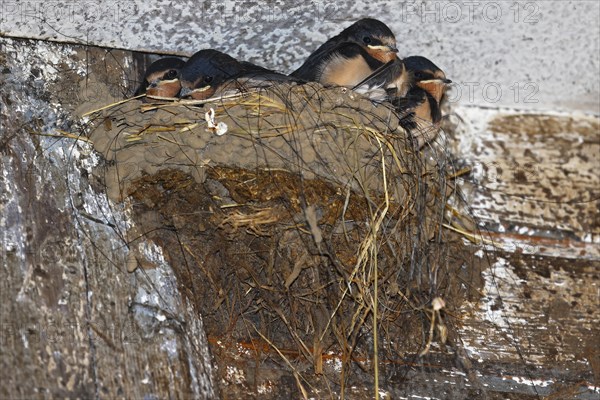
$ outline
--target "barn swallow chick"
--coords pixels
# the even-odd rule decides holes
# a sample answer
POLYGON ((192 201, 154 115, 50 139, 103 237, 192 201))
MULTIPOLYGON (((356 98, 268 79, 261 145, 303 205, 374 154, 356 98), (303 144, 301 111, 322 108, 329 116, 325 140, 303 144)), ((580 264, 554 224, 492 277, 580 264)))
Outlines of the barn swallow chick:
POLYGON ((152 96, 167 97, 176 97, 180 90, 179 73, 180 69, 184 66, 185 61, 174 57, 166 57, 158 60, 151 64, 146 71, 143 82, 135 93, 135 96, 145 93, 152 96))
POLYGON ((228 55, 213 49, 204 49, 194 54, 181 70, 180 75, 181 87, 180 97, 190 97, 197 100, 202 100, 212 97, 218 92, 222 93, 226 90, 241 91, 253 87, 264 87, 269 86, 274 82, 297 82, 298 80, 253 64, 245 61, 239 61, 228 55))
POLYGON ((411 86, 406 96, 401 98, 396 98, 392 102, 401 116, 401 125, 413 135, 417 141, 417 147, 420 148, 437 135, 442 117, 440 105, 448 85, 452 81, 447 79, 443 71, 427 58, 419 56, 411 56, 403 60, 411 81, 411 86))
POLYGON ((369 76, 380 67, 387 63, 396 59, 397 48, 394 33, 383 23, 375 19, 365 18, 356 22, 334 37, 328 40, 309 56, 302 66, 289 75, 307 81, 314 81, 326 85, 333 85, 353 87, 369 76))

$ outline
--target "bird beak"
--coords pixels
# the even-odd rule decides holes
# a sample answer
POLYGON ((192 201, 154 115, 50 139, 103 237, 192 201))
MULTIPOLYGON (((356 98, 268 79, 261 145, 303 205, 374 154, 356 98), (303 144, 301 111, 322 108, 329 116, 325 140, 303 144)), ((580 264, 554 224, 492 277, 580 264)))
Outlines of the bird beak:
POLYGON ((178 77, 173 79, 167 80, 162 80, 158 79, 151 82, 150 83, 148 86, 148 88, 156 88, 162 85, 165 85, 175 83, 179 81, 178 77))
POLYGON ((180 80, 177 78, 173 78, 175 79, 166 80, 162 80, 158 81, 157 85, 160 85, 174 83, 178 82, 180 80))
POLYGON ((448 79, 435 78, 435 79, 424 80, 420 82, 424 84, 440 84, 438 83, 448 84, 452 83, 452 81, 448 79))
POLYGON ((369 48, 377 51, 390 52, 396 53, 399 51, 398 50, 395 46, 389 45, 368 45, 369 48))
POLYGON ((180 92, 180 96, 181 98, 188 97, 194 97, 193 94, 197 93, 201 93, 206 91, 210 89, 212 87, 209 85, 194 89, 191 89, 187 87, 182 87, 180 92))
POLYGON ((189 93, 199 93, 204 92, 210 89, 212 87, 209 85, 206 86, 194 89, 189 93))

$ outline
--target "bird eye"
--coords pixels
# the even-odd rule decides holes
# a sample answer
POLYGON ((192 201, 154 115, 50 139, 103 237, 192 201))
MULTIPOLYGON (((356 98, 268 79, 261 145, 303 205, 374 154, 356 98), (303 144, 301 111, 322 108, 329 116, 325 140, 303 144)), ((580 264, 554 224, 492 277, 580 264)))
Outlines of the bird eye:
POLYGON ((177 77, 178 75, 178 74, 177 70, 170 70, 165 74, 165 78, 168 79, 173 79, 177 77))
POLYGON ((420 71, 416 71, 414 74, 415 78, 419 79, 420 80, 425 80, 426 78, 426 74, 420 71))
POLYGON ((368 45, 369 44, 373 41, 372 40, 370 37, 364 37, 363 40, 364 43, 368 45))
POLYGON ((207 83, 211 83, 213 81, 213 77, 211 76, 206 76, 204 80, 207 83))

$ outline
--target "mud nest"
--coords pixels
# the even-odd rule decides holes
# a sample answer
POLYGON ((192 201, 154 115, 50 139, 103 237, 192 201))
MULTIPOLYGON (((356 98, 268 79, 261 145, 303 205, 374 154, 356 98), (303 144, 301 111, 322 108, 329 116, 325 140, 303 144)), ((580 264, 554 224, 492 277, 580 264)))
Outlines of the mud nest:
POLYGON ((135 99, 92 113, 91 141, 106 160, 97 171, 111 200, 129 205, 134 223, 125 238, 135 260, 129 267, 153 268, 138 248, 139 238, 150 239, 159 245, 175 271, 181 289, 203 317, 209 337, 262 344, 283 364, 293 369, 297 377, 303 373, 336 374, 343 381, 354 365, 367 372, 376 369, 375 354, 382 362, 426 353, 446 340, 452 312, 469 295, 465 266, 466 253, 461 237, 448 229, 453 211, 448 202, 455 188, 448 177, 453 174, 445 151, 432 146, 426 154, 416 150, 391 107, 378 105, 344 88, 326 89, 316 83, 296 86, 280 85, 208 102, 141 102, 135 99), (333 355, 342 361, 342 372, 330 370, 326 361, 333 355), (295 359, 304 360, 308 368, 301 368, 295 359))

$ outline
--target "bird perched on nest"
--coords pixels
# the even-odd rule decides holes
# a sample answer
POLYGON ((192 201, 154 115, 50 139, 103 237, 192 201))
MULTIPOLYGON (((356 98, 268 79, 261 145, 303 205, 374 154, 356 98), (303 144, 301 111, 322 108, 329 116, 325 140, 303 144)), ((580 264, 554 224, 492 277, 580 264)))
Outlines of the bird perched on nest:
POLYGON ((323 44, 296 70, 289 75, 308 81, 315 81, 325 85, 335 85, 349 87, 362 92, 368 92, 375 88, 393 86, 397 87, 400 92, 405 91, 406 83, 406 76, 402 61, 397 58, 396 38, 388 26, 376 19, 365 18, 356 22, 323 44))
POLYGON ((447 79, 445 73, 430 60, 421 56, 411 56, 403 60, 410 79, 410 88, 406 96, 393 98, 392 103, 401 116, 401 125, 413 135, 417 141, 418 149, 437 135, 442 117, 440 105, 448 85, 452 81, 447 79))
POLYGON ((135 97, 145 93, 149 95, 163 97, 176 97, 180 90, 179 73, 180 69, 184 66, 185 61, 181 59, 173 57, 167 57, 158 60, 151 64, 147 69, 145 73, 143 82, 135 93, 135 97))
POLYGON ((218 93, 222 94, 228 91, 240 92, 252 88, 269 86, 274 82, 298 82, 299 80, 244 61, 239 61, 228 55, 213 49, 207 49, 199 51, 192 56, 180 71, 180 78, 181 88, 180 97, 190 97, 197 100, 207 99, 218 93))

